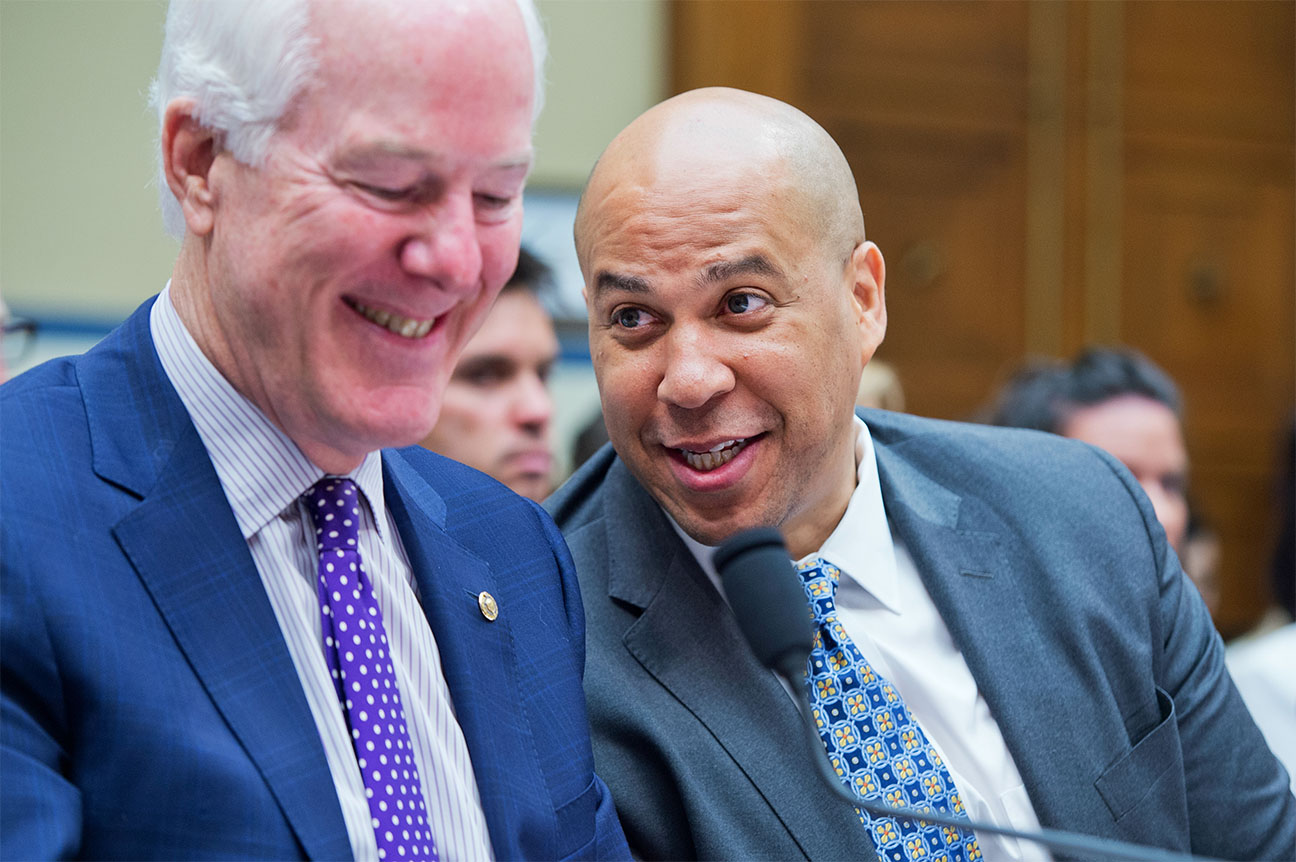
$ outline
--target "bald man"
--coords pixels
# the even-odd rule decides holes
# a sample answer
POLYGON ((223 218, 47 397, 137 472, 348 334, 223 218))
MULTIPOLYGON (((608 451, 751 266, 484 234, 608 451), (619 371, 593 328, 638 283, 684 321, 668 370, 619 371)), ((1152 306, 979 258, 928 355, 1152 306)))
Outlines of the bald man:
POLYGON ((1296 800, 1226 674, 1222 647, 1196 590, 1187 582, 1140 485, 1115 459, 1087 445, 1038 433, 949 423, 853 407, 860 375, 885 333, 884 257, 866 237, 854 180, 843 154, 823 129, 789 105, 741 91, 710 89, 685 93, 646 112, 609 144, 583 193, 574 230, 589 314, 591 352, 611 442, 548 501, 577 561, 588 623, 587 687, 598 771, 608 780, 633 850, 641 858, 1046 859, 1034 843, 857 812, 822 784, 805 746, 797 706, 743 640, 712 562, 713 547, 746 527, 774 526, 783 533, 817 631, 805 678, 821 736, 844 785, 870 799, 957 812, 1019 830, 1046 826, 1231 858, 1291 858, 1296 849, 1296 800))

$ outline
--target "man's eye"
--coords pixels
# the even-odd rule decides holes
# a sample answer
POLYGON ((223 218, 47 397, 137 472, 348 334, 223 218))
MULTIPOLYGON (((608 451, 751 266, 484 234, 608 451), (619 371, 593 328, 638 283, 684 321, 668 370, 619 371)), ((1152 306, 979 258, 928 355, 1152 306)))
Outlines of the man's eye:
POLYGON ((767 300, 755 294, 749 293, 734 293, 725 298, 725 307, 728 312, 735 314, 743 314, 758 310, 768 304, 767 300))
POLYGON ((632 329, 641 327, 649 322, 649 317, 647 313, 641 309, 631 307, 620 309, 613 313, 612 320, 614 325, 626 329, 632 329))
POLYGON ((362 183, 354 183, 353 186, 364 193, 384 201, 392 202, 406 200, 415 194, 416 188, 412 186, 393 188, 362 183))
POLYGON ((466 375, 462 379, 473 386, 482 387, 487 387, 500 383, 504 379, 499 373, 492 370, 482 370, 466 375))
POLYGON ((514 197, 501 196, 479 193, 474 196, 479 205, 488 210, 497 210, 506 208, 514 202, 514 197))
POLYGON ((456 381, 480 388, 490 388, 506 382, 514 372, 510 364, 505 362, 470 362, 461 364, 455 371, 453 377, 456 381))
POLYGON ((1165 493, 1172 496, 1182 497, 1186 494, 1187 484, 1187 477, 1181 474, 1170 474, 1160 477, 1160 482, 1165 493))

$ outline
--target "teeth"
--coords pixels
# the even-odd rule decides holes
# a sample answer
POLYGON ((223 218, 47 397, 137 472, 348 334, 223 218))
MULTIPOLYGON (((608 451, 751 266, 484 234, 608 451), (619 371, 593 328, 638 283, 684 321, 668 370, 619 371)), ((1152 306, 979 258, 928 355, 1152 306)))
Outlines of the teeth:
POLYGON ((426 320, 422 321, 393 314, 383 310, 373 309, 358 303, 352 303, 353 307, 367 319, 405 338, 420 338, 427 335, 434 324, 435 320, 426 320))
POLYGON ((745 439, 727 441, 713 447, 707 451, 699 453, 684 449, 679 450, 691 468, 701 471, 710 471, 726 464, 734 458, 746 445, 745 439))

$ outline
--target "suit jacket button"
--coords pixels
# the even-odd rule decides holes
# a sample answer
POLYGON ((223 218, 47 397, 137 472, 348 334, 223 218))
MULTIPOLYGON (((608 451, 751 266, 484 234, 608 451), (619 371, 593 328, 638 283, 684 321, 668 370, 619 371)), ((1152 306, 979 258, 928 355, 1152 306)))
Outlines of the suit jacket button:
POLYGON ((489 592, 483 591, 478 594, 478 606, 481 613, 487 621, 493 621, 499 616, 499 607, 494 597, 489 592))

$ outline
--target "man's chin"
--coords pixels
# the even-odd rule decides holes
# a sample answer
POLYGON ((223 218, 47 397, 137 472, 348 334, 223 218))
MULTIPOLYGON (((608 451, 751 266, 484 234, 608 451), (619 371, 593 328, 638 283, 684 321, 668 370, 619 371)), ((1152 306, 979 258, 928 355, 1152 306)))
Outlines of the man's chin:
POLYGON ((666 508, 682 530, 694 540, 706 546, 717 546, 743 530, 759 527, 779 526, 764 522, 757 513, 727 513, 722 517, 709 518, 703 513, 685 509, 666 508))
POLYGON ((350 451, 359 453, 361 458, 371 452, 388 448, 402 448, 419 444, 428 437, 435 422, 435 416, 430 420, 425 416, 384 417, 379 421, 370 416, 350 417, 351 421, 337 423, 346 428, 346 447, 350 451))

